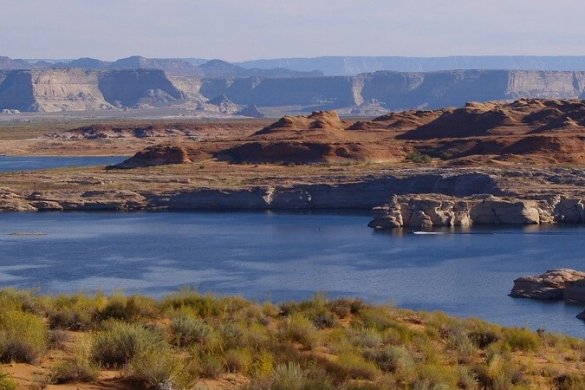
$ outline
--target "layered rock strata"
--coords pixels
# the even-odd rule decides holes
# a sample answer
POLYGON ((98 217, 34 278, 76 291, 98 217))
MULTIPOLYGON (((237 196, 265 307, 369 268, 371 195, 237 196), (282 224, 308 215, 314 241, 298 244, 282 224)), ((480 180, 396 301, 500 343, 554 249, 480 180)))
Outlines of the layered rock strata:
MULTIPOLYGON (((571 269, 556 269, 549 270, 540 275, 520 277, 514 281, 514 285, 509 295, 516 298, 527 298, 541 300, 563 300, 567 302, 578 303, 585 303, 585 272, 578 271, 571 269)), ((585 320, 585 310, 577 315, 578 319, 585 320)))
POLYGON ((544 196, 539 199, 524 199, 516 197, 498 197, 491 195, 458 198, 435 195, 416 195, 396 196, 387 204, 373 208, 373 220, 369 223, 370 227, 377 229, 388 229, 404 227, 429 229, 435 227, 444 227, 480 225, 519 225, 561 223, 585 223, 584 209, 585 205, 585 199, 559 196, 544 196))

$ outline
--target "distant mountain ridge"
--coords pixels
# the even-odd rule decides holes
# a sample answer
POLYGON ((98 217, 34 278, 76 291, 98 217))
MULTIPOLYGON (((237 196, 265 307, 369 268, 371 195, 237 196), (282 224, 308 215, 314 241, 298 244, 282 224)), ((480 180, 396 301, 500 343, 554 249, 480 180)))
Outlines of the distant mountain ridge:
POLYGON ((295 71, 281 68, 269 69, 246 68, 220 60, 214 60, 166 58, 148 58, 140 56, 132 56, 111 62, 88 57, 65 61, 23 60, 14 60, 8 57, 0 57, 0 70, 25 70, 48 69, 62 69, 77 68, 85 70, 121 70, 154 69, 162 70, 171 75, 182 76, 196 76, 200 78, 242 78, 251 77, 274 78, 319 77, 324 75, 319 71, 295 71))
POLYGON ((550 71, 585 71, 585 56, 459 56, 435 57, 366 56, 326 56, 310 58, 289 58, 263 59, 240 62, 239 66, 262 69, 269 68, 285 68, 298 71, 305 71, 318 70, 329 76, 347 76, 378 71, 419 72, 428 72, 452 70, 527 70, 550 71))
POLYGON ((273 78, 315 77, 322 76, 353 76, 359 74, 380 71, 413 72, 429 72, 453 70, 522 70, 545 71, 585 71, 585 56, 464 56, 430 57, 370 56, 330 56, 307 58, 288 58, 262 59, 239 62, 228 62, 218 59, 186 58, 149 58, 136 55, 114 61, 104 61, 88 57, 70 60, 34 60, 16 59, 0 56, 0 70, 28 69, 79 68, 88 70, 101 69, 160 69, 171 75, 184 76, 197 76, 201 78, 243 78, 250 77, 273 78))
POLYGON ((0 71, 0 110, 39 111, 47 112, 134 109, 146 109, 163 106, 201 112, 213 111, 230 115, 250 106, 249 112, 259 116, 264 108, 278 108, 279 112, 305 112, 314 110, 335 109, 350 115, 370 115, 374 112, 383 112, 413 109, 432 109, 446 107, 459 107, 470 101, 512 100, 522 98, 563 99, 585 99, 585 72, 478 70, 465 70, 434 72, 398 72, 382 71, 354 76, 278 78, 262 77, 202 79, 197 76, 173 76, 159 69, 108 69, 102 70, 60 69, 12 70, 0 71))

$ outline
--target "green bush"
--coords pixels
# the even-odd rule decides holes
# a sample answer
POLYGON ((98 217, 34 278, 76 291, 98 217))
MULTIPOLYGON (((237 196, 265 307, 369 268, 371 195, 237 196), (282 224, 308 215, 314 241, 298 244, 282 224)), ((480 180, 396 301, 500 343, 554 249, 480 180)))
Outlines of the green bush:
POLYGON ((225 365, 228 372, 233 372, 245 374, 248 374, 251 370, 253 362, 253 356, 249 349, 240 349, 231 349, 225 352, 224 355, 225 365))
POLYGON ((367 351, 366 358, 373 361, 384 371, 393 373, 397 380, 404 384, 409 383, 414 380, 416 372, 416 364, 409 351, 403 347, 389 346, 380 351, 372 350, 367 351))
POLYGON ((280 332, 282 338, 289 341, 297 342, 308 348, 314 348, 318 343, 319 336, 318 331, 312 322, 302 315, 297 313, 292 315, 284 320, 280 332))
POLYGON ((358 347, 363 348, 374 348, 379 347, 382 343, 382 338, 379 332, 374 329, 370 328, 360 328, 351 330, 349 336, 352 344, 358 347))
POLYGON ((157 307, 156 302, 151 298, 136 296, 127 297, 123 295, 115 295, 108 298, 108 301, 106 305, 103 309, 97 311, 96 316, 98 321, 102 321, 110 319, 129 321, 135 321, 140 318, 150 318, 155 316, 156 312, 155 308, 157 307))
POLYGON ((273 383, 271 388, 274 390, 301 390, 304 388, 306 381, 303 371, 298 363, 290 362, 289 363, 277 365, 272 374, 273 383))
POLYGON ((355 353, 349 352, 343 352, 338 357, 337 361, 335 361, 331 367, 334 374, 340 381, 346 378, 370 380, 375 379, 380 373, 377 367, 373 362, 366 360, 361 356, 355 353))
POLYGON ((91 343, 86 338, 78 341, 75 345, 73 356, 67 360, 58 364, 52 368, 51 374, 49 379, 52 384, 60 384, 74 382, 91 382, 96 380, 99 375, 99 368, 91 359, 91 343))
POLYGON ((224 312, 224 308, 219 299, 213 297, 209 295, 202 295, 196 291, 188 290, 182 290, 182 291, 166 296, 163 300, 161 306, 162 310, 187 310, 196 315, 205 318, 218 316, 224 312))
POLYGON ((524 328, 509 328, 504 330, 503 334, 504 336, 504 342, 514 351, 534 351, 538 349, 541 345, 542 341, 538 335, 534 332, 524 328))
POLYGON ((48 334, 46 325, 40 317, 29 313, 17 311, 9 311, 0 314, 0 361, 5 362, 13 361, 31 363, 39 357, 45 350, 47 346, 47 338, 48 334))
POLYGON ((181 315, 175 318, 174 318, 170 326, 172 337, 172 343, 180 347, 195 344, 200 344, 204 345, 209 344, 214 336, 214 330, 202 320, 191 316, 181 315))
POLYGON ((94 319, 97 312, 106 302, 105 296, 97 295, 93 297, 89 297, 84 295, 79 294, 71 296, 61 296, 55 297, 46 302, 47 308, 47 315, 51 329, 65 329, 74 331, 91 329, 94 325, 94 319))
POLYGON ((432 158, 428 155, 415 150, 407 155, 406 160, 413 163, 426 164, 431 162, 432 158))
POLYGON ((150 348, 162 348, 166 345, 161 334, 145 328, 139 324, 130 324, 118 321, 109 321, 105 323, 105 330, 98 333, 95 337, 92 349, 92 353, 93 359, 103 365, 110 366, 118 366, 127 363, 138 354, 150 348))
POLYGON ((1 371, 0 372, 0 390, 15 390, 18 388, 16 382, 5 373, 1 371))
POLYGON ((191 387, 196 378, 195 371, 192 367, 188 367, 182 363, 178 356, 168 348, 159 346, 151 346, 137 353, 132 359, 130 363, 130 371, 133 377, 157 389, 165 390, 168 389, 187 389, 191 387))

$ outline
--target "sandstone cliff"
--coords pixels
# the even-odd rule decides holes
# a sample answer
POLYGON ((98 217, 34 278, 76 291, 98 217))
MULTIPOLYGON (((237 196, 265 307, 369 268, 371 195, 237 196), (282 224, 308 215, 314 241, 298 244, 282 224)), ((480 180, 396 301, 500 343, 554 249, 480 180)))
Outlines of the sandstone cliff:
POLYGON ((92 110, 116 107, 143 107, 192 103, 193 108, 222 95, 239 106, 254 105, 261 107, 282 107, 284 111, 294 109, 345 109, 349 112, 368 112, 368 107, 374 107, 378 110, 397 110, 415 108, 435 108, 449 106, 462 106, 468 101, 481 101, 511 99, 522 97, 533 98, 575 99, 585 96, 585 72, 466 70, 423 73, 377 72, 348 77, 258 77, 206 79, 196 75, 177 75, 167 76, 161 69, 79 70, 54 69, 50 70, 0 71, 0 109, 16 109, 23 111, 92 110))
POLYGON ((20 70, 0 72, 0 109, 16 109, 23 112, 32 111, 50 112, 63 111, 81 111, 106 110, 114 108, 137 107, 143 105, 156 105, 179 101, 183 98, 183 93, 174 86, 162 71, 157 70, 88 71, 77 69, 61 69, 59 70, 20 70))

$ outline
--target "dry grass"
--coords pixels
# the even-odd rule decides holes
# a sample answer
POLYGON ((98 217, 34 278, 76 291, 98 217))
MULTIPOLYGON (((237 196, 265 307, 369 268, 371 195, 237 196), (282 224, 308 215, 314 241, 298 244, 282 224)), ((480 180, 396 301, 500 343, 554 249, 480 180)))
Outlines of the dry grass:
MULTIPOLYGON (((16 380, 20 386, 33 381, 64 386, 69 382, 93 386, 106 380, 116 381, 118 388, 126 388, 131 383, 150 388, 192 388, 199 385, 213 386, 235 380, 239 387, 254 389, 383 389, 387 388, 420 389, 456 388, 473 389, 532 389, 544 388, 577 389, 585 382, 581 369, 585 360, 585 342, 574 338, 523 329, 504 328, 475 319, 461 320, 439 313, 418 313, 385 306, 371 306, 357 300, 329 300, 321 294, 305 302, 289 302, 278 307, 268 303, 260 305, 237 297, 217 297, 184 290, 155 301, 144 297, 117 295, 38 296, 29 292, 0 290, 1 329, 8 329, 12 339, 22 343, 38 342, 31 358, 17 359, 36 366, 34 379, 19 375, 16 380), (50 334, 46 332, 46 322, 58 329, 50 334), (113 377, 109 373, 113 367, 116 371, 113 377)), ((0 375, 0 383, 10 383, 10 378, 0 375)))

